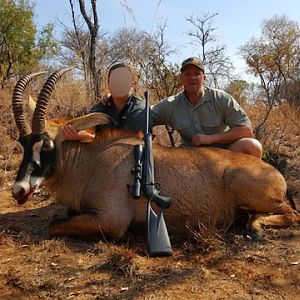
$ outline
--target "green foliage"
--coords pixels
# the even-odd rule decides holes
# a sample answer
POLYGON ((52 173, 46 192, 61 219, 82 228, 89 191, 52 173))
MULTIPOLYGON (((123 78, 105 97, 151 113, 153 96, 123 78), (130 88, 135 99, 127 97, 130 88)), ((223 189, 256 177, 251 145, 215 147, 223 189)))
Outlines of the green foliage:
POLYGON ((53 38, 53 24, 49 24, 44 27, 40 33, 38 33, 33 19, 34 13, 34 6, 29 0, 0 0, 0 87, 3 88, 5 84, 11 77, 21 75, 19 74, 27 73, 37 68, 39 63, 44 59, 49 59, 58 53, 58 45, 53 38))
POLYGON ((59 44, 55 40, 53 35, 54 29, 54 24, 52 23, 48 23, 38 34, 36 45, 35 54, 36 58, 38 61, 50 59, 55 56, 59 55, 60 53, 60 49, 59 44))
POLYGON ((31 49, 34 47, 34 42, 36 30, 33 21, 33 6, 27 1, 0 0, 0 82, 2 86, 7 79, 9 79, 12 74, 22 72, 29 67, 31 67, 35 64, 34 54, 31 49))

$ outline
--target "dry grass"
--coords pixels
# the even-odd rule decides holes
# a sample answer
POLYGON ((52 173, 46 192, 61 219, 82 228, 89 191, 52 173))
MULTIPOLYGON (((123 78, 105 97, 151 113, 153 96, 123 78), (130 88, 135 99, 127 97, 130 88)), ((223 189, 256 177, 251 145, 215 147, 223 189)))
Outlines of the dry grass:
POLYGON ((188 239, 184 243, 185 251, 188 252, 193 253, 197 252, 204 255, 212 252, 218 250, 220 251, 225 245, 224 237, 224 233, 222 233, 215 228, 211 226, 205 225, 199 222, 197 228, 188 227, 189 233, 188 239))
POLYGON ((107 253, 107 260, 106 265, 107 269, 114 273, 118 275, 132 278, 137 274, 138 268, 137 264, 134 261, 137 255, 131 250, 126 247, 122 245, 117 246, 113 245, 101 244, 100 249, 101 249, 107 253))

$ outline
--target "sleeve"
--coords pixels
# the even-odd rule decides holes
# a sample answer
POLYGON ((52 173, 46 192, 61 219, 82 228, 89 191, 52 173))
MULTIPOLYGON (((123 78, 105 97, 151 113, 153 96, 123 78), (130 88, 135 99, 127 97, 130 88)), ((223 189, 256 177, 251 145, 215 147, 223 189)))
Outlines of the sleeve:
POLYGON ((167 99, 163 99, 158 103, 152 106, 151 107, 151 114, 152 118, 153 126, 166 124, 166 118, 167 104, 167 99))
POLYGON ((152 106, 151 105, 151 110, 152 114, 151 114, 153 122, 153 126, 160 125, 170 125, 171 120, 174 112, 174 108, 176 107, 176 103, 178 103, 176 100, 176 96, 171 96, 162 100, 158 103, 152 106))
POLYGON ((222 94, 222 99, 221 103, 223 104, 224 118, 224 122, 231 128, 237 126, 241 126, 250 125, 251 123, 246 113, 233 97, 228 94, 224 94, 223 96, 222 94))

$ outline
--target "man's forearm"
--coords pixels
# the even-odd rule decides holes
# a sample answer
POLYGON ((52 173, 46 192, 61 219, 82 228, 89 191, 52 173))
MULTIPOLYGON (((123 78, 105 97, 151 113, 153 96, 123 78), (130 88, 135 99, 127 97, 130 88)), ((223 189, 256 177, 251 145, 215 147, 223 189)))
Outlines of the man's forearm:
POLYGON ((253 137, 253 133, 252 128, 249 124, 245 126, 240 126, 234 127, 227 131, 226 132, 214 134, 210 136, 210 144, 215 144, 219 143, 223 144, 230 143, 234 142, 242 138, 251 137, 253 137))
POLYGON ((251 137, 253 137, 253 134, 251 125, 247 125, 243 126, 239 126, 232 128, 226 132, 209 135, 203 134, 200 133, 193 136, 192 140, 192 144, 196 146, 206 145, 217 144, 229 144, 234 142, 242 138, 251 137))

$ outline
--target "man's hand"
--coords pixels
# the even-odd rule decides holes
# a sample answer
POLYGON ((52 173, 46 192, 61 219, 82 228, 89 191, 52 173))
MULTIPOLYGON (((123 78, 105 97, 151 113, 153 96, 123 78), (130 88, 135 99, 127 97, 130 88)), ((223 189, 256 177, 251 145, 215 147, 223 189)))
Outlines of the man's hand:
POLYGON ((65 139, 68 140, 80 140, 79 133, 72 125, 65 125, 63 128, 63 134, 65 139))
POLYGON ((213 143, 211 136, 209 135, 201 134, 199 133, 195 135, 192 138, 192 144, 196 146, 208 145, 213 143))

